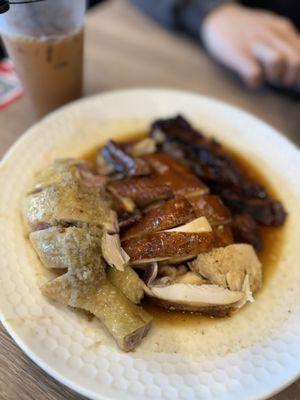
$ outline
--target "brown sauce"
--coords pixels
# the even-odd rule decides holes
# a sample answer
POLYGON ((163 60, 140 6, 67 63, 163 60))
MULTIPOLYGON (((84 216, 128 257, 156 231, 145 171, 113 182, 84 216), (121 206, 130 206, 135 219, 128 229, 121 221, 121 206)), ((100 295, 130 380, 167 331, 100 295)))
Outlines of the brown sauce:
MULTIPOLYGON (((266 286, 271 278, 280 257, 281 250, 284 239, 284 226, 279 227, 261 227, 262 241, 263 245, 261 250, 258 255, 263 267, 263 287, 266 286)), ((154 324, 162 326, 177 327, 181 325, 198 325, 201 321, 201 326, 204 326, 215 321, 215 318, 199 314, 174 311, 169 311, 153 304, 149 300, 145 299, 142 304, 143 308, 149 312, 154 318, 154 324)), ((243 157, 226 148, 248 177, 265 187, 270 197, 280 200, 279 195, 274 188, 270 181, 259 171, 258 167, 254 165, 243 157)), ((101 147, 94 149, 85 154, 83 158, 95 166, 96 156, 101 147)), ((148 135, 143 132, 141 132, 126 136, 125 141, 137 139, 148 135)), ((217 318, 219 320, 225 318, 217 318)))

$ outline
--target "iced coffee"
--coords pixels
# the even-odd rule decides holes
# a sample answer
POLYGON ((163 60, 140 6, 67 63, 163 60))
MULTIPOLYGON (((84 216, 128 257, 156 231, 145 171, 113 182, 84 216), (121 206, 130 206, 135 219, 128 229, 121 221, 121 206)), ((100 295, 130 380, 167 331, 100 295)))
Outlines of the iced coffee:
MULTIPOLYGON (((6 21, 8 29, 4 30, 3 37, 9 53, 14 63, 18 74, 24 87, 25 93, 31 101, 37 117, 41 117, 50 111, 81 96, 83 83, 83 19, 85 7, 85 0, 45 0, 35 4, 16 5, 7 12, 6 21)), ((1 28, 1 15, 0 24, 1 28)))

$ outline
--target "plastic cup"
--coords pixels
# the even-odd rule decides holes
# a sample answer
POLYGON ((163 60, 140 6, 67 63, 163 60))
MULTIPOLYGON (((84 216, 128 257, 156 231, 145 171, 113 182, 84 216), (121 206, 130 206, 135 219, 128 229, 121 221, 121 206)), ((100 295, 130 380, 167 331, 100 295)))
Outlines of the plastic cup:
POLYGON ((45 0, 37 3, 19 4, 11 5, 9 11, 0 15, 0 31, 9 54, 13 61, 24 88, 26 94, 31 101, 37 118, 43 116, 54 109, 82 96, 83 80, 83 29, 86 6, 86 0, 45 0))

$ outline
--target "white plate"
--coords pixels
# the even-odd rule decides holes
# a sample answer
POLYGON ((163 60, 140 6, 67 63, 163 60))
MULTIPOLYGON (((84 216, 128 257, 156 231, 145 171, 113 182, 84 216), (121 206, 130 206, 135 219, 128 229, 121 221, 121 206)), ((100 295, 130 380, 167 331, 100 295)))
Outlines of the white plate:
POLYGON ((269 126, 240 110, 208 98, 175 91, 146 89, 114 92, 79 101, 54 113, 33 127, 16 143, 3 160, 0 170, 0 236, 1 284, 0 297, 1 321, 20 347, 40 366, 58 380, 82 394, 94 399, 156 399, 249 400, 266 398, 298 377, 300 370, 300 247, 299 243, 300 229, 299 214, 300 194, 300 158, 298 150, 269 126), (111 137, 116 139, 125 133, 145 129, 153 118, 173 115, 181 112, 193 122, 237 150, 245 154, 263 170, 276 187, 289 213, 283 247, 276 269, 255 302, 231 318, 208 323, 201 321, 192 328, 154 327, 139 349, 127 355, 119 350, 97 321, 89 322, 82 316, 60 305, 48 302, 40 293, 39 286, 51 277, 41 265, 26 238, 20 214, 21 200, 36 171, 58 157, 79 156, 111 137))

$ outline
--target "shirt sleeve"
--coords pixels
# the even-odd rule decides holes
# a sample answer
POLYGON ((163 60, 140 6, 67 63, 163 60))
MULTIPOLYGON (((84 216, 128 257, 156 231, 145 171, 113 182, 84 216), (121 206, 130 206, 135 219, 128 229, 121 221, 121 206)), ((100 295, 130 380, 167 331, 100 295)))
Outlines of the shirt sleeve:
POLYGON ((215 8, 228 2, 228 0, 130 0, 133 3, 145 13, 167 28, 170 29, 183 31, 195 37, 199 38, 200 27, 205 17, 215 8))

